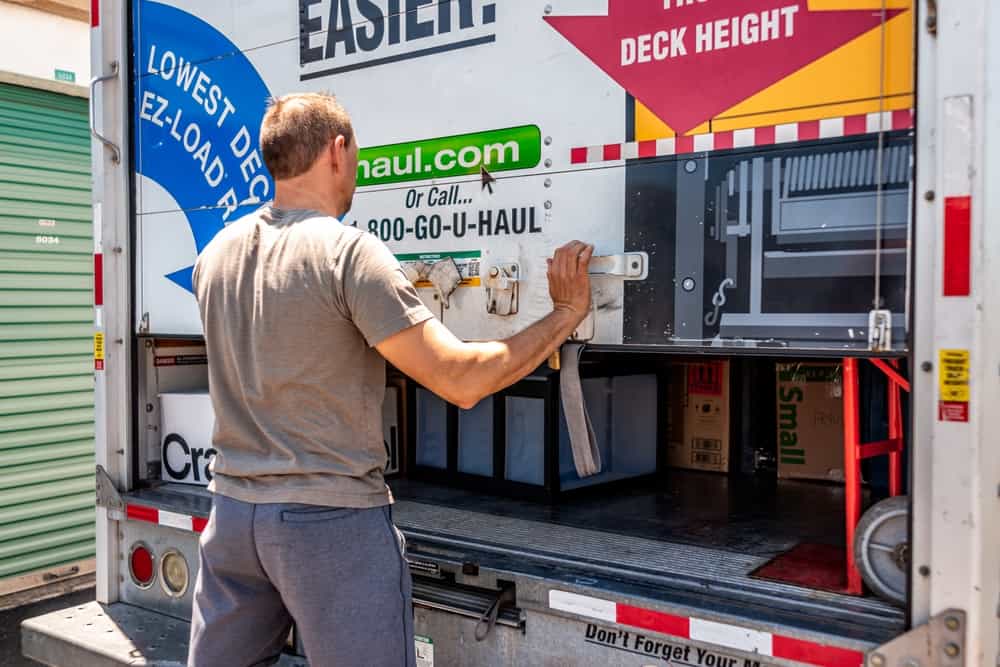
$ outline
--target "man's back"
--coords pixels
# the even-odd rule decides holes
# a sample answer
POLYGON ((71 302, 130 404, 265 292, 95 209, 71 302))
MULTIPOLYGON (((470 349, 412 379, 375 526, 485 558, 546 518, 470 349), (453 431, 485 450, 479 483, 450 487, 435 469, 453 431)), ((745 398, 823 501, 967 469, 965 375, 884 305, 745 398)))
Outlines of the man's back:
POLYGON ((218 451, 211 490, 247 502, 291 502, 344 507, 374 507, 391 502, 381 473, 386 459, 380 425, 384 386, 384 360, 371 346, 391 335, 431 317, 386 248, 373 237, 314 211, 263 208, 224 229, 198 259, 194 282, 203 321, 210 364, 210 386, 216 417, 215 447, 218 451))

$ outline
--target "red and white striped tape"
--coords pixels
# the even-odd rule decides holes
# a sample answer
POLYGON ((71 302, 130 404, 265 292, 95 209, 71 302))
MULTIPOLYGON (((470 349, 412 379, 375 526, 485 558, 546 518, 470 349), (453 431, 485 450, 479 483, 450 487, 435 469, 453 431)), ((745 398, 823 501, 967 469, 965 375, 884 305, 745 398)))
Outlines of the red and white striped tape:
POLYGON ((126 518, 176 528, 182 530, 201 533, 207 524, 207 518, 191 516, 139 505, 126 504, 126 518))
POLYGON ((773 145, 792 142, 860 135, 885 131, 911 129, 913 125, 913 110, 898 110, 770 126, 671 138, 573 148, 571 152, 571 164, 583 164, 679 155, 708 151, 773 145))
POLYGON ((551 609, 599 620, 737 650, 824 667, 858 667, 864 663, 864 654, 860 651, 832 646, 743 627, 692 617, 679 616, 617 603, 611 601, 552 589, 549 593, 549 605, 551 609))

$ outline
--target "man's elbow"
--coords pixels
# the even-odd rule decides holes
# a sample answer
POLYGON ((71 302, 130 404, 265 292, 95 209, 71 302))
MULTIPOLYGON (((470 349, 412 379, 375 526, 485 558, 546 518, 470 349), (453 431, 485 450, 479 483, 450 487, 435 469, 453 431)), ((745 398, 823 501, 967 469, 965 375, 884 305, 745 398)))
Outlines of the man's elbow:
POLYGON ((468 410, 473 408, 487 396, 489 392, 479 388, 466 381, 466 382, 459 380, 455 383, 450 382, 438 392, 441 398, 454 405, 464 410, 468 410))
POLYGON ((486 396, 486 394, 478 393, 474 393, 467 390, 463 390, 452 394, 450 398, 445 398, 449 402, 464 410, 470 410, 480 403, 486 396))

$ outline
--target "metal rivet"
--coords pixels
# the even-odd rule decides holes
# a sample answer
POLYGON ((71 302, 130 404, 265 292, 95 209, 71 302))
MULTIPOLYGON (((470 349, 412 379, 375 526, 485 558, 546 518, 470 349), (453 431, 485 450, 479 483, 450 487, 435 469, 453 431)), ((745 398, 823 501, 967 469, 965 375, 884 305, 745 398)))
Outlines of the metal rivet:
POLYGON ((934 201, 936 195, 935 191, 931 190, 929 190, 924 193, 924 199, 929 202, 934 201))
POLYGON ((880 667, 885 664, 885 658, 880 654, 873 654, 869 660, 869 664, 875 667, 880 667))
POLYGON ((544 9, 544 13, 547 14, 551 14, 553 10, 552 6, 550 5, 546 5, 544 9))
POLYGON ((926 577, 930 576, 931 572, 930 567, 923 565, 918 568, 918 572, 921 576, 926 577))
POLYGON ((552 202, 550 201, 546 201, 544 204, 544 208, 547 210, 551 209, 552 207, 552 202))
POLYGON ((927 361, 925 361, 921 363, 921 370, 925 372, 930 372, 933 370, 933 366, 931 362, 927 361))
POLYGON ((153 404, 149 403, 147 403, 145 407, 146 412, 149 413, 153 412, 154 408, 153 404))
POLYGON ((634 261, 633 261, 631 265, 631 268, 634 270, 638 270, 640 265, 639 264, 638 262, 634 261))
POLYGON ((553 161, 550 159, 546 159, 544 165, 545 163, 545 167, 550 167, 553 165, 553 161))
POLYGON ((544 144, 547 145, 551 145, 553 140, 552 139, 550 136, 546 136, 544 139, 544 144))
POLYGON ((119 254, 123 252, 123 248, 120 246, 116 246, 114 247, 113 248, 113 253, 119 254))
POLYGON ((952 616, 948 616, 945 620, 945 625, 949 630, 954 631, 959 630, 959 621, 956 617, 952 616))
POLYGON ((548 188, 551 187, 552 183, 552 180, 548 178, 544 180, 544 187, 548 188))
POLYGON ((958 645, 954 643, 950 643, 945 646, 943 650, 946 656, 950 658, 954 658, 958 656, 960 652, 958 645))
POLYGON ((693 291, 696 287, 696 282, 692 277, 688 277, 682 280, 681 286, 684 291, 689 292, 693 291))

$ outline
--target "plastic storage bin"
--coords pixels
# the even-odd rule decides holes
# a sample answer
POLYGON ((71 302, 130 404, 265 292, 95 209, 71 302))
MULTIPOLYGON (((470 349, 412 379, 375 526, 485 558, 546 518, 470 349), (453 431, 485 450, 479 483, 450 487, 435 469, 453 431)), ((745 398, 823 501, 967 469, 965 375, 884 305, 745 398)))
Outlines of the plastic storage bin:
POLYGON ((661 388, 666 386, 658 373, 634 371, 625 375, 611 364, 584 365, 581 370, 584 397, 601 453, 602 469, 597 475, 581 478, 577 475, 559 394, 559 373, 543 369, 502 392, 484 400, 470 410, 462 410, 443 401, 422 387, 414 387, 410 394, 414 445, 411 449, 410 474, 414 478, 520 496, 555 499, 559 494, 657 474, 663 461, 658 414, 661 388))

